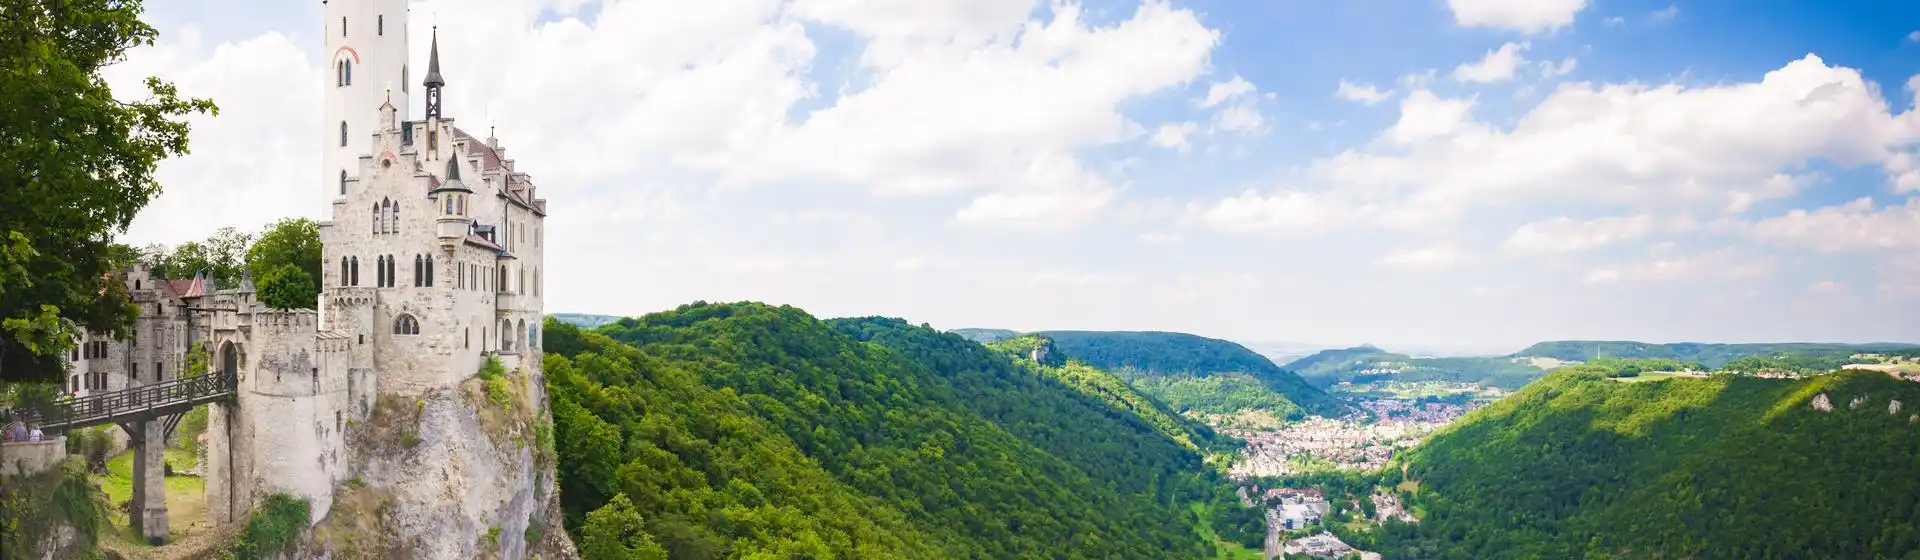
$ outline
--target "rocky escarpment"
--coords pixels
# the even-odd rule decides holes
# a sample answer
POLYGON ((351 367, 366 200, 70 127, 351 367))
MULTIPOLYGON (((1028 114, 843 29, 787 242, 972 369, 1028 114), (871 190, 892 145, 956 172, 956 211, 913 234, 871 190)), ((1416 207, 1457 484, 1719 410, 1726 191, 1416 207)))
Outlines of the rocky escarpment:
POLYGON ((370 423, 354 426, 350 432, 358 461, 353 478, 336 490, 334 505, 290 557, 307 558, 438 558, 565 559, 577 556, 562 527, 554 468, 552 429, 547 413, 543 378, 495 370, 455 386, 432 390, 416 398, 392 394, 381 396, 370 423))

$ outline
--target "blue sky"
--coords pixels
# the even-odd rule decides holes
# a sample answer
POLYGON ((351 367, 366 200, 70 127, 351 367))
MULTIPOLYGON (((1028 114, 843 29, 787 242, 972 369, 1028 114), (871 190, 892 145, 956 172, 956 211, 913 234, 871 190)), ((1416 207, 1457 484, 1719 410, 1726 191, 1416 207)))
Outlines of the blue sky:
MULTIPOLYGON (((1920 6, 1899 2, 1653 2, 1621 0, 1086 0, 730 0, 698 4, 650 0, 480 0, 412 3, 413 38, 440 23, 450 114, 477 133, 491 125, 551 202, 548 310, 638 315, 699 299, 791 303, 823 316, 883 314, 941 326, 1177 330, 1240 340, 1508 351, 1542 339, 1920 341, 1920 122, 1909 80, 1920 73, 1920 6)), ((135 223, 129 241, 176 243, 227 225, 252 228, 285 214, 326 219, 319 181, 321 60, 318 3, 243 9, 237 0, 187 0, 148 7, 162 39, 114 70, 116 87, 155 73, 222 104, 223 116, 197 122, 194 154, 162 166, 167 193, 135 223)))

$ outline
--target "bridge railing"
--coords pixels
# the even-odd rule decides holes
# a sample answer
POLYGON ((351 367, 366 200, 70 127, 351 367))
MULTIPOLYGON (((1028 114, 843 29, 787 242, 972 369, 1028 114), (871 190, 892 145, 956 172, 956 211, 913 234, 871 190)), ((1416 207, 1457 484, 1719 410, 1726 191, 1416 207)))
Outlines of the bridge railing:
POLYGON ((237 383, 233 375, 209 374, 175 379, 164 382, 57 402, 47 407, 25 412, 48 431, 64 431, 83 427, 110 423, 138 417, 150 417, 222 399, 232 394, 237 383))

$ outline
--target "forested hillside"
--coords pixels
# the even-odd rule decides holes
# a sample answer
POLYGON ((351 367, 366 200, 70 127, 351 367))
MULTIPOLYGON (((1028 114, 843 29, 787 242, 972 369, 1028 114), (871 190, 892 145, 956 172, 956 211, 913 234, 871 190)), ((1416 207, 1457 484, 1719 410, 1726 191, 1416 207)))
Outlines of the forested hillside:
POLYGON ((969 340, 980 343, 989 343, 1020 336, 1019 332, 1003 329, 973 328, 964 328, 948 331, 969 340))
POLYGON ((1290 363, 1288 367, 1316 386, 1328 387, 1343 381, 1361 384, 1383 381, 1439 381, 1516 389, 1546 374, 1545 370, 1526 363, 1517 363, 1506 357, 1465 357, 1417 358, 1368 346, 1326 350, 1290 363))
POLYGON ((1348 406, 1261 355, 1233 342, 1180 333, 1156 332, 1047 331, 1033 334, 1049 337, 1057 348, 1068 356, 1123 377, 1142 390, 1177 408, 1230 413, 1252 402, 1280 416, 1299 416, 1301 412, 1334 417, 1349 412, 1348 406))
POLYGON ((1611 379, 1617 373, 1602 364, 1564 368, 1441 432, 1387 466, 1382 482, 1409 495, 1422 520, 1416 525, 1393 523, 1357 544, 1395 558, 1907 558, 1920 553, 1920 395, 1920 385, 1875 372, 1847 371, 1801 380, 1764 379, 1723 375, 1706 378, 1611 379))
POLYGON ((1212 434, 1148 418, 1087 387, 959 337, 891 319, 817 320, 796 309, 752 304, 695 304, 585 332, 554 320, 547 323, 547 371, 553 402, 564 510, 584 552, 606 542, 613 554, 666 554, 672 558, 1204 558, 1219 545, 1204 534, 1256 544, 1263 533, 1257 510, 1239 507, 1228 487, 1177 434, 1204 440, 1212 434))
POLYGON ((1742 344, 1676 343, 1660 344, 1626 341, 1550 341, 1535 344, 1512 355, 1518 357, 1546 357, 1570 361, 1587 361, 1599 358, 1660 358, 1700 363, 1709 369, 1718 369, 1736 360, 1752 357, 1764 358, 1784 356, 1820 360, 1830 369, 1844 364, 1847 357, 1857 353, 1883 353, 1896 350, 1920 347, 1912 344, 1886 343, 1859 344, 1792 343, 1742 344))

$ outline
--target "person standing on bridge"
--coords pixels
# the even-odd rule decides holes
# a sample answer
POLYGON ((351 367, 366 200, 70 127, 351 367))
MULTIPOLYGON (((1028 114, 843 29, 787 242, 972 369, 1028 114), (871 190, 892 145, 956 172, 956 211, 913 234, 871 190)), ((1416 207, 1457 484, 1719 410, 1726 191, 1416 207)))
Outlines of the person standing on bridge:
POLYGON ((44 436, 43 432, 37 424, 30 429, 28 437, 28 441, 37 443, 42 441, 44 436))

